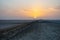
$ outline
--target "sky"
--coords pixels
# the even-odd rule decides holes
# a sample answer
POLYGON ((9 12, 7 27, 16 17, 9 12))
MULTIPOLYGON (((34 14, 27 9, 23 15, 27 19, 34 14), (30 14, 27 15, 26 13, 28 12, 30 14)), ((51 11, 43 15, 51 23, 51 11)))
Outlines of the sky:
POLYGON ((60 20, 60 0, 0 0, 0 20, 21 20, 21 19, 25 20, 28 19, 26 20, 35 19, 44 19, 55 20, 57 20, 55 19, 60 20))

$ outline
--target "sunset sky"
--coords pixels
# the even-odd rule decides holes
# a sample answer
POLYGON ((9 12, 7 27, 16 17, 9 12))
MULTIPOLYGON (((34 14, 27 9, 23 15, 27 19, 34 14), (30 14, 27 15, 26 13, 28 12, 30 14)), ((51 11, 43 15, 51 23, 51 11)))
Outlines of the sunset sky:
POLYGON ((29 19, 29 20, 32 19, 49 19, 53 20, 51 19, 55 20, 55 19, 59 20, 60 18, 60 0, 0 0, 0 20, 6 20, 4 19, 9 20, 17 20, 24 19, 22 20, 29 19))

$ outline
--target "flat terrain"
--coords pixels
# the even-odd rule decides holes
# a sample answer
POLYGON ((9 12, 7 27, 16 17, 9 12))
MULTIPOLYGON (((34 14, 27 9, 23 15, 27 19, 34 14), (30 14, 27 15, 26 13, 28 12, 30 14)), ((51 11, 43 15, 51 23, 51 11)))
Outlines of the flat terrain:
POLYGON ((1 40, 60 40, 60 23, 56 23, 45 21, 46 22, 42 21, 43 22, 39 21, 37 21, 32 23, 28 25, 27 26, 27 27, 21 31, 17 30, 14 34, 17 34, 15 35, 14 36, 9 38, 8 35, 5 35, 8 37, 3 38, 5 39, 1 38, 1 40))

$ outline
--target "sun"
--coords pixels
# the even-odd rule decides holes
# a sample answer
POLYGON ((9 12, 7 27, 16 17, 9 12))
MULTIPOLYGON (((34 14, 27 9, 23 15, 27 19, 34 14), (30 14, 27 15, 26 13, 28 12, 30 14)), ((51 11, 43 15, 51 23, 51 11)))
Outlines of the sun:
POLYGON ((35 13, 35 11, 32 15, 32 17, 36 19, 38 17, 38 13, 35 13))
POLYGON ((38 17, 36 16, 32 17, 35 19, 38 17))
POLYGON ((28 17, 30 17, 34 19, 37 19, 41 14, 40 13, 40 9, 37 7, 33 7, 26 12, 28 17))
POLYGON ((39 14, 39 9, 35 8, 33 9, 32 10, 32 17, 36 19, 38 16, 39 18, 40 12, 39 14))

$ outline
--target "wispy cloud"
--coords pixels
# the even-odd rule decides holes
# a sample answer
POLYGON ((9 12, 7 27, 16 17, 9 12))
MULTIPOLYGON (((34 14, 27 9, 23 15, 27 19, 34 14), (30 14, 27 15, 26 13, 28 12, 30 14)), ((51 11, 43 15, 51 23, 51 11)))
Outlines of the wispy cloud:
POLYGON ((60 19, 60 4, 59 6, 60 2, 59 3, 60 0, 0 0, 0 7, 1 5, 0 10, 0 19, 6 19, 4 18, 10 19, 14 19, 12 18, 18 19, 16 18, 21 19, 22 18, 23 19, 27 18, 28 19, 31 17, 36 16, 40 18, 53 19, 58 19, 56 18, 60 19))

